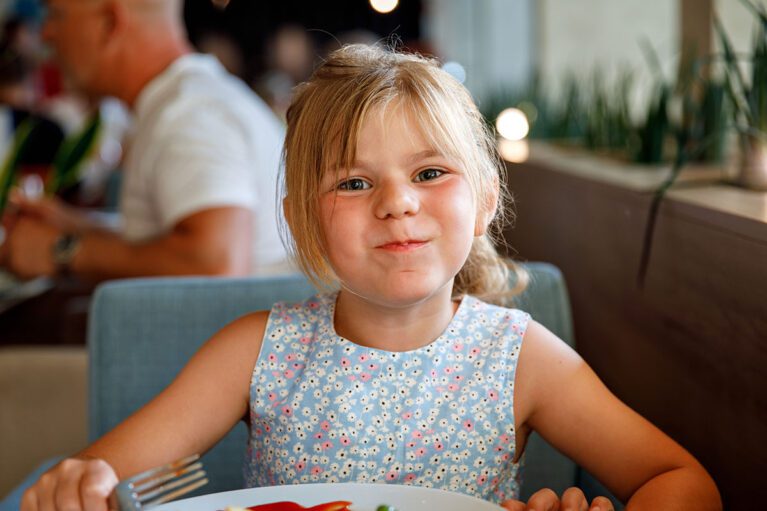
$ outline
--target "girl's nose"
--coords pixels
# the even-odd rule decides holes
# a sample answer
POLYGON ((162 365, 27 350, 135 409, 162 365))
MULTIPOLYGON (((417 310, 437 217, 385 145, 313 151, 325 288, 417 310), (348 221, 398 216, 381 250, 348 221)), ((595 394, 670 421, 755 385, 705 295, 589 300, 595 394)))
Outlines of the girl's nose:
POLYGON ((381 219, 392 218, 400 218, 418 213, 421 205, 416 192, 408 184, 390 183, 380 185, 377 200, 375 206, 375 213, 377 217, 381 219))

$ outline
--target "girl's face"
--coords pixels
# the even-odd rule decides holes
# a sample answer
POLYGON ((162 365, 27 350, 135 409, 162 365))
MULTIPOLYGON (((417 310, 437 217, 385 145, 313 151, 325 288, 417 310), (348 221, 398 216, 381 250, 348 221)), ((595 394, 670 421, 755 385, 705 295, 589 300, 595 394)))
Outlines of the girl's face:
POLYGON ((483 234, 486 226, 484 215, 478 215, 471 188, 463 170, 454 162, 435 152, 426 141, 416 123, 403 107, 394 106, 371 113, 362 127, 357 146, 356 160, 350 169, 341 169, 340 173, 329 172, 323 179, 320 200, 321 225, 326 239, 328 260, 344 288, 372 303, 397 308, 419 303, 435 296, 451 296, 453 279, 467 259, 474 236, 483 234))

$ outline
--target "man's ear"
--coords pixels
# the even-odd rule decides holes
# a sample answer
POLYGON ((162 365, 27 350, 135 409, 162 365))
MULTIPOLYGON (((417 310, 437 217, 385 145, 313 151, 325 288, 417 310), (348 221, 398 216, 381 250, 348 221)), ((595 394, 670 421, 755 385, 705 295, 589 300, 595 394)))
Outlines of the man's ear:
POLYGON ((114 35, 122 29, 123 25, 127 20, 128 13, 127 8, 122 1, 114 0, 109 0, 104 2, 98 7, 101 11, 102 23, 102 27, 103 44, 107 44, 113 39, 114 35))
POLYGON ((485 234, 497 211, 499 192, 499 187, 497 177, 493 187, 485 192, 478 202, 477 208, 477 213, 475 223, 474 236, 478 237, 485 234))

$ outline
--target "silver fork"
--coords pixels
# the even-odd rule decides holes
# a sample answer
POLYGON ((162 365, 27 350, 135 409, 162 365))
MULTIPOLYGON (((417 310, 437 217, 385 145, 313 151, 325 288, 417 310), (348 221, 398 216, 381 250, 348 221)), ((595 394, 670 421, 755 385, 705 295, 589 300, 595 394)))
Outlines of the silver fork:
POLYGON ((114 493, 120 511, 140 511, 178 498, 206 484, 208 480, 202 466, 200 455, 196 454, 161 466, 153 468, 120 482, 116 487, 114 493))

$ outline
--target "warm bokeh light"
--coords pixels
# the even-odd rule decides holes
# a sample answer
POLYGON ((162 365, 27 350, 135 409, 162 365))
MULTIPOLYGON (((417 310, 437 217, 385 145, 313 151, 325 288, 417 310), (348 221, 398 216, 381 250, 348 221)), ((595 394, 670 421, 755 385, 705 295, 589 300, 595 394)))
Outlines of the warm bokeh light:
POLYGON ((466 79, 466 72, 464 67, 459 63, 455 61, 449 61, 442 64, 442 69, 452 76, 461 83, 464 83, 466 79))
POLYGON ((496 121, 496 128, 500 135, 506 139, 514 141, 525 139, 529 131, 529 124, 526 115, 522 110, 515 108, 507 108, 500 113, 496 121))
POLYGON ((219 9, 222 10, 226 9, 229 5, 230 4, 230 0, 211 0, 213 5, 219 9))
POLYGON ((501 137, 498 142, 498 149, 502 158, 507 161, 513 163, 522 163, 528 159, 530 151, 528 140, 509 140, 501 137))
POLYGON ((376 11, 380 13, 387 13, 391 12, 398 6, 399 0, 370 0, 370 4, 372 8, 376 11))

